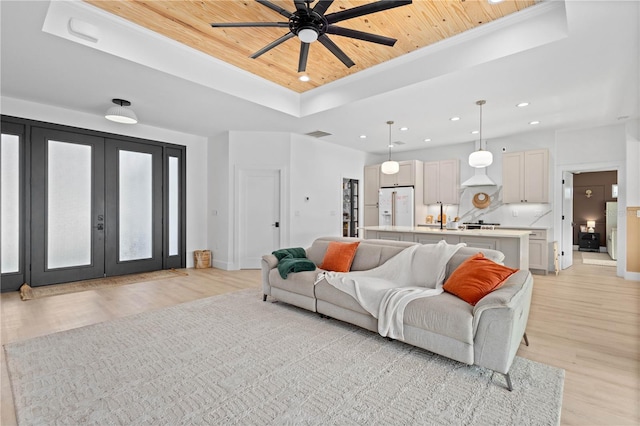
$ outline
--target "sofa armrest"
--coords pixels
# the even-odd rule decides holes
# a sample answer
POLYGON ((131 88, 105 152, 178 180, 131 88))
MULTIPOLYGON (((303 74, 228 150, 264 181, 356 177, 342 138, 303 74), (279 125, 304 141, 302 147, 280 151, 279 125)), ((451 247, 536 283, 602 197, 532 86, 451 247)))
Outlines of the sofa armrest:
POLYGON ((502 286, 479 301, 474 308, 473 312, 474 340, 474 364, 502 373, 508 373, 526 328, 530 308, 533 285, 533 278, 529 270, 520 270, 508 278, 502 286))
POLYGON ((269 280, 269 274, 271 270, 277 267, 278 261, 274 255, 270 254, 263 256, 261 261, 262 279, 262 284, 263 296, 271 295, 271 288, 269 280))

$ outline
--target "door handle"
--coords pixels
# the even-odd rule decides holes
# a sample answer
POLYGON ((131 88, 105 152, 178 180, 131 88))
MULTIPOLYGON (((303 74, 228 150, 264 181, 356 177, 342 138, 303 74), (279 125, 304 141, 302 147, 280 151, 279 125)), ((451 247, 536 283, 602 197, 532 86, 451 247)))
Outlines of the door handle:
POLYGON ((280 226, 279 222, 275 222, 274 225, 275 228, 279 228, 280 226))

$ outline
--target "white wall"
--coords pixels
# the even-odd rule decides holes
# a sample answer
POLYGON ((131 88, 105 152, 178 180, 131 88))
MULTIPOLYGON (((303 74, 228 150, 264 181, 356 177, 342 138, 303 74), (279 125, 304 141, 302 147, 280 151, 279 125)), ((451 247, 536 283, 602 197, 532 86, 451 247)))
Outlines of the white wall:
POLYGON ((12 116, 116 134, 153 140, 187 146, 187 267, 193 267, 193 250, 205 248, 207 244, 206 198, 207 190, 207 140, 203 137, 140 124, 132 125, 120 124, 108 121, 101 116, 16 99, 3 96, 1 106, 2 114, 12 116))
POLYGON ((626 131, 627 149, 626 153, 627 163, 627 206, 640 206, 640 120, 636 120, 626 124, 626 131))
POLYGON ((291 154, 291 236, 290 245, 308 247, 315 238, 322 236, 342 236, 342 209, 343 195, 342 188, 343 178, 358 179, 362 186, 365 161, 365 153, 325 142, 308 136, 292 135, 291 154), (305 201, 308 196, 310 201, 305 201))
POLYGON ((353 178, 362 180, 366 154, 361 152, 331 144, 306 136, 273 132, 234 132, 210 138, 209 166, 218 170, 209 170, 209 221, 210 225, 209 244, 214 250, 214 266, 224 269, 239 269, 238 248, 236 244, 238 233, 236 198, 239 189, 235 180, 239 169, 278 169, 282 171, 283 184, 281 220, 282 231, 281 246, 309 246, 316 237, 330 235, 342 235, 342 178, 353 178), (210 215, 214 209, 218 212, 216 216, 210 215))
MULTIPOLYGON (((632 279, 626 271, 626 218, 624 212, 626 211, 628 186, 626 167, 637 167, 637 163, 631 159, 627 158, 627 140, 626 127, 623 123, 619 125, 596 127, 587 129, 560 131, 556 133, 556 159, 555 166, 556 172, 560 177, 563 171, 588 171, 617 170, 619 191, 618 202, 618 248, 617 275, 630 279, 632 279)), ((559 233, 562 225, 561 213, 559 209, 555 212, 554 223, 559 233)), ((556 182, 557 189, 556 202, 561 206, 561 182, 556 182)))

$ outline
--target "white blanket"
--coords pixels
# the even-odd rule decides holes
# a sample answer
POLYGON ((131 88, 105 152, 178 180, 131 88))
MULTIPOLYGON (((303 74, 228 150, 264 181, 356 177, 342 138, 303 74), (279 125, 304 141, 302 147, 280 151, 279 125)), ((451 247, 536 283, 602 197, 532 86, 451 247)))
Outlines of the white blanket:
POLYGON ((323 272, 318 275, 316 283, 324 278, 331 285, 355 298, 362 307, 378 320, 378 332, 383 336, 388 336, 395 339, 403 339, 403 318, 404 310, 408 303, 418 298, 434 296, 441 293, 446 271, 447 262, 463 244, 449 245, 444 240, 436 244, 416 245, 407 248, 383 264, 371 270, 344 273, 334 272, 323 272))

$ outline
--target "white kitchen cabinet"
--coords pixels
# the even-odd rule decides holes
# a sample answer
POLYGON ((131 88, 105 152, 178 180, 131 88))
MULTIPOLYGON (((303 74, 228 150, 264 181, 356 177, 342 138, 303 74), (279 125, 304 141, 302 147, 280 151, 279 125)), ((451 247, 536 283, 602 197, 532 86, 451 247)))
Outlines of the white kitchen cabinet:
POLYGON ((495 238, 490 238, 468 237, 470 238, 465 237, 461 237, 459 242, 465 243, 469 247, 484 249, 498 250, 497 246, 499 241, 495 238))
POLYGON ((391 175, 385 174, 380 172, 380 187, 409 186, 415 186, 416 182, 416 168, 419 162, 415 159, 410 161, 403 161, 399 162, 399 172, 391 175))
MULTIPOLYGON (((547 231, 543 229, 534 229, 530 231, 529 240, 529 269, 533 271, 540 271, 546 275, 548 273, 549 253, 549 243, 547 240, 547 231)), ((524 228, 515 228, 501 227, 502 230, 515 229, 526 229, 524 228)))
POLYGON ((459 204, 459 160, 455 159, 424 163, 424 204, 459 204))
POLYGON ((363 220, 364 226, 377 226, 379 223, 379 216, 378 197, 380 185, 380 165, 373 165, 364 167, 364 215, 363 220))
POLYGON ((543 271, 546 276, 548 269, 548 249, 549 245, 547 241, 547 233, 543 230, 533 230, 529 237, 529 268, 543 271))
POLYGON ((549 153, 547 149, 527 151, 510 153, 503 154, 503 203, 549 203, 549 153))

